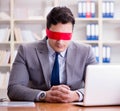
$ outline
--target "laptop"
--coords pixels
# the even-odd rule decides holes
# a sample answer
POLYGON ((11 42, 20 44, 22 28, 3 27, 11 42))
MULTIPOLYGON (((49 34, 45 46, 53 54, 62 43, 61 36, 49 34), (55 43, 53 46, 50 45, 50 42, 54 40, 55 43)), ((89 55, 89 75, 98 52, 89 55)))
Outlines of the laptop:
POLYGON ((84 98, 83 102, 75 102, 72 104, 83 106, 94 106, 111 105, 120 105, 120 65, 112 65, 108 64, 110 65, 103 64, 105 65, 101 64, 102 65, 97 64, 99 65, 91 65, 87 66, 86 71, 85 87, 84 98))

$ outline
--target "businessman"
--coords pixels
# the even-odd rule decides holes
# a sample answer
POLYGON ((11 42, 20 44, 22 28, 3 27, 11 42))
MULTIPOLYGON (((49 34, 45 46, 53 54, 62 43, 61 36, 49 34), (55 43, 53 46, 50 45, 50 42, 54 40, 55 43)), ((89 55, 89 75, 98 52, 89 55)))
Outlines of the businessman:
POLYGON ((10 100, 17 101, 28 101, 57 102, 68 103, 66 102, 82 101, 84 96, 84 92, 85 72, 87 65, 92 64, 96 64, 96 60, 91 48, 91 46, 83 44, 79 44, 72 41, 71 41, 75 20, 73 15, 70 9, 66 7, 54 7, 49 13, 47 16, 46 32, 46 36, 44 39, 37 42, 28 44, 20 45, 18 51, 18 53, 13 64, 13 66, 11 70, 8 88, 8 95, 10 99, 10 100))

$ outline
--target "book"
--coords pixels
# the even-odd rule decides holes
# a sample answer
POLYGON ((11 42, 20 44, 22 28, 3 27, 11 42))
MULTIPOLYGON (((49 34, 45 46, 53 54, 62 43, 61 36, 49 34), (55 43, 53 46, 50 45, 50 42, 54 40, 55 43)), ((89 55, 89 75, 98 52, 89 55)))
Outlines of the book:
POLYGON ((4 74, 0 72, 0 90, 3 86, 4 78, 5 78, 5 74, 4 74))
POLYGON ((0 81, 1 79, 0 84, 0 89, 7 89, 8 85, 8 84, 10 73, 8 72, 4 73, 0 73, 0 78, 1 76, 0 81))
POLYGON ((4 50, 0 50, 0 65, 5 65, 9 63, 10 55, 10 51, 4 50))
POLYGON ((28 42, 32 42, 36 41, 36 39, 33 34, 32 31, 28 30, 22 30, 21 32, 23 40, 24 41, 28 42))
POLYGON ((38 36, 39 35, 33 32, 33 35, 36 40, 40 40, 42 39, 38 36))
POLYGON ((6 55, 6 51, 4 49, 1 55, 0 65, 3 65, 4 64, 4 60, 6 55))
POLYGON ((30 30, 21 30, 20 28, 16 28, 14 29, 15 39, 16 41, 21 42, 25 41, 26 42, 33 42, 37 40, 41 40, 41 38, 35 33, 30 30))
POLYGON ((10 17, 7 13, 4 12, 0 12, 0 19, 6 20, 11 18, 10 17))
POLYGON ((20 28, 15 27, 17 28, 14 29, 15 39, 16 41, 20 42, 24 41, 22 39, 22 37, 20 28))
POLYGON ((10 56, 10 51, 6 51, 6 54, 3 64, 7 65, 5 64, 9 64, 10 56))
POLYGON ((5 39, 7 32, 8 28, 3 28, 1 29, 0 30, 0 42, 3 42, 5 39))
POLYGON ((3 50, 0 50, 0 64, 2 60, 3 50))
POLYGON ((13 63, 17 55, 18 51, 16 49, 14 52, 13 61, 13 63))
POLYGON ((4 88, 0 88, 0 102, 7 101, 9 101, 9 98, 7 94, 7 88, 2 89, 4 88))
POLYGON ((4 42, 5 41, 9 41, 10 39, 10 29, 7 29, 5 36, 4 42))

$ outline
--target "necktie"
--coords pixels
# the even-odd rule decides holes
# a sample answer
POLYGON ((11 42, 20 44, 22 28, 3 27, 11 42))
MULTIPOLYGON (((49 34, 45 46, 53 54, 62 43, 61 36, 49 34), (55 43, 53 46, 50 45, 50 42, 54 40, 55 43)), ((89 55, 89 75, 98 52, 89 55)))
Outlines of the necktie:
POLYGON ((55 85, 59 85, 60 84, 59 79, 59 65, 58 56, 59 54, 60 53, 56 52, 55 59, 52 71, 51 78, 51 86, 55 85))

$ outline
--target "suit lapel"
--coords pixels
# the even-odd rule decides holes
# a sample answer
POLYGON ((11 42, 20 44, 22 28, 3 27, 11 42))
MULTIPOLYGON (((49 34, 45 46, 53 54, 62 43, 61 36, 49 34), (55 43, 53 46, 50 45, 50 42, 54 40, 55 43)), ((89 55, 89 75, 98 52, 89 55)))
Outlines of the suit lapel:
POLYGON ((73 43, 71 43, 67 51, 67 54, 66 67, 67 81, 67 83, 70 87, 73 79, 74 73, 75 62, 77 61, 75 61, 76 59, 75 60, 76 55, 76 51, 73 45, 71 44, 73 43))
MULTIPOLYGON (((43 74, 46 82, 47 87, 49 88, 51 87, 50 82, 50 78, 51 74, 50 69, 49 58, 47 45, 46 40, 43 40, 43 42, 39 43, 38 47, 36 48, 39 61, 40 61, 41 66, 43 70, 43 74)), ((74 67, 76 62, 75 60, 77 59, 73 59, 76 57, 77 50, 76 52, 74 45, 71 44, 73 43, 71 43, 67 51, 66 66, 67 81, 67 83, 70 87, 72 82, 71 81, 73 80, 74 72, 74 67)))
POLYGON ((38 59, 39 59, 41 66, 43 70, 43 74, 46 82, 47 87, 50 88, 50 78, 49 80, 50 76, 50 72, 51 74, 50 69, 49 58, 47 44, 46 45, 46 40, 43 40, 43 42, 39 44, 39 46, 37 48, 38 59))

